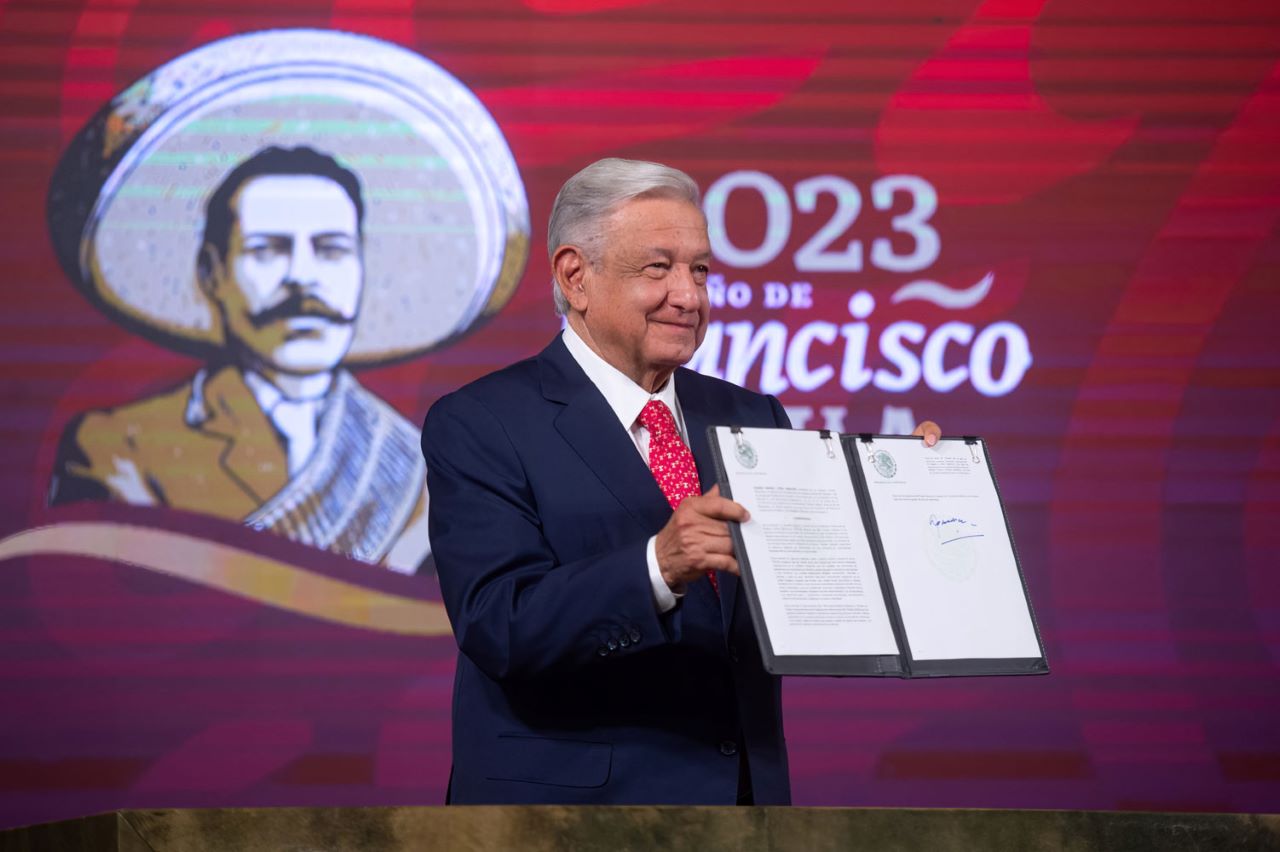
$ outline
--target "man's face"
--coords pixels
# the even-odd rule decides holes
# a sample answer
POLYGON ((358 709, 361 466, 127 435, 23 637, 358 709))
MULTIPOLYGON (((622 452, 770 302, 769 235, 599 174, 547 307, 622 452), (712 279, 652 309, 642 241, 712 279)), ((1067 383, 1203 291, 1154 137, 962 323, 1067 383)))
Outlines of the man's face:
POLYGON ((216 249, 204 248, 213 254, 212 273, 205 286, 211 298, 222 306, 227 337, 266 367, 286 373, 302 375, 334 370, 351 345, 363 285, 363 271, 356 208, 347 193, 334 181, 313 175, 266 175, 248 180, 231 199, 233 221, 225 259, 218 259, 216 249))
POLYGON ((585 305, 581 318, 599 354, 646 389, 654 390, 675 368, 689 361, 704 337, 709 315, 706 281, 711 256, 705 219, 698 207, 683 200, 660 197, 633 199, 615 211, 605 223, 602 256, 586 267, 583 282, 585 305))

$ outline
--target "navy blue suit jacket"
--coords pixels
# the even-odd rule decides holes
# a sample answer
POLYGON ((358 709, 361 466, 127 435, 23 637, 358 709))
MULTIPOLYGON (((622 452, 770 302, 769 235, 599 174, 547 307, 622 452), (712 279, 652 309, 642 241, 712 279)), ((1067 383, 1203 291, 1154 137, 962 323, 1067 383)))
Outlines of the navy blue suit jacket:
MULTIPOLYGON (((741 759, 747 759, 756 804, 786 804, 790 797, 779 680, 762 668, 757 641, 737 578, 721 572, 719 601, 707 580, 695 581, 673 611, 659 615, 654 604, 645 555, 647 540, 661 529, 672 513, 627 431, 557 337, 540 355, 480 379, 437 401, 427 416, 422 437, 428 472, 430 535, 444 601, 460 649, 454 689, 452 802, 458 803, 645 803, 734 804, 741 759)), ((705 430, 710 425, 789 426, 779 401, 681 368, 675 375, 677 393, 704 490, 716 482, 705 430)))

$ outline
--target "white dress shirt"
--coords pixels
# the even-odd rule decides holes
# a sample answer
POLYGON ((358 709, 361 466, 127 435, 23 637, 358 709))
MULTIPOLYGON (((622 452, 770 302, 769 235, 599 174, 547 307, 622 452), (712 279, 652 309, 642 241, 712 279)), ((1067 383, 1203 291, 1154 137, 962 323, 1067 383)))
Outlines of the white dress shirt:
MULTIPOLYGON (((589 347, 567 324, 562 334, 563 341, 570 354, 601 393, 623 427, 630 435, 642 459, 648 465, 649 430, 640 423, 638 418, 642 410, 652 398, 664 403, 673 414, 680 437, 688 444, 687 433, 676 393, 674 373, 659 391, 650 393, 606 361, 589 347)), ((646 555, 654 602, 660 613, 673 609, 681 595, 673 591, 662 577, 656 554, 656 535, 647 542, 646 555)))
POLYGON ((317 423, 324 399, 323 395, 311 398, 293 399, 286 397, 275 385, 255 372, 244 370, 245 382, 261 408, 284 439, 287 457, 288 472, 291 477, 297 474, 307 462, 315 448, 317 437, 317 423))

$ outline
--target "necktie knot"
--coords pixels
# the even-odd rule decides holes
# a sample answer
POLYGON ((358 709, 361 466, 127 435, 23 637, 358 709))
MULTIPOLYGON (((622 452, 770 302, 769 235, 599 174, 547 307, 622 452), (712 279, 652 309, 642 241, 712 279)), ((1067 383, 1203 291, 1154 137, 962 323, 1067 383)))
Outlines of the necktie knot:
POLYGON ((654 436, 660 436, 664 438, 671 435, 676 434, 676 427, 673 415, 670 410, 661 400, 651 399, 644 407, 639 416, 640 423, 654 436))

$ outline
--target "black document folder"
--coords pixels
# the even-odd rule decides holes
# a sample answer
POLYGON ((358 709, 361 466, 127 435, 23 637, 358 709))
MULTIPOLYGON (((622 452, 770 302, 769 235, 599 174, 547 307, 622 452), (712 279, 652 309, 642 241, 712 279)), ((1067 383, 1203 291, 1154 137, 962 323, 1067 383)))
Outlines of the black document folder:
POLYGON ((980 437, 945 437, 930 449, 915 437, 721 426, 708 428, 721 494, 746 506, 753 516, 746 524, 729 524, 735 551, 766 669, 788 675, 930 677, 976 675, 1046 674, 1049 667, 986 443, 980 437))

